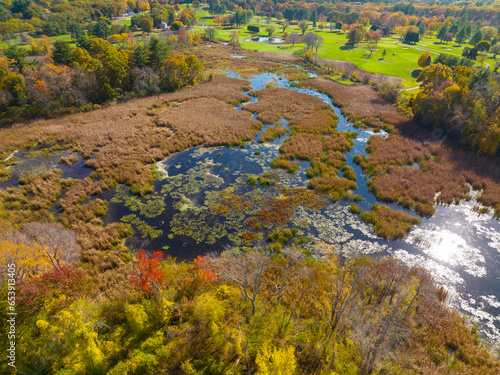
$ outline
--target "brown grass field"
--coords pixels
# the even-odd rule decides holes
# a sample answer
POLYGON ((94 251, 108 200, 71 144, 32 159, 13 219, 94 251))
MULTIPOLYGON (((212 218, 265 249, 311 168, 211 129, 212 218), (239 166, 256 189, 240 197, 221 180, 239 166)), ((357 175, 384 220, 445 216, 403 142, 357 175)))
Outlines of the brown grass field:
POLYGON ((328 134, 334 131, 338 118, 330 107, 320 99, 311 95, 305 94, 282 88, 269 88, 252 92, 251 94, 258 96, 259 100, 244 106, 243 109, 250 111, 257 114, 257 118, 264 123, 269 124, 275 123, 283 117, 288 120, 293 132, 303 132, 319 134, 328 134))
POLYGON ((408 121, 407 117, 398 111, 397 107, 380 97, 372 86, 360 84, 358 85, 344 85, 326 78, 315 78, 310 80, 303 82, 303 86, 325 93, 331 98, 333 103, 342 108, 343 113, 354 119, 365 118, 374 126, 382 126, 386 123, 396 125, 403 122, 408 121))

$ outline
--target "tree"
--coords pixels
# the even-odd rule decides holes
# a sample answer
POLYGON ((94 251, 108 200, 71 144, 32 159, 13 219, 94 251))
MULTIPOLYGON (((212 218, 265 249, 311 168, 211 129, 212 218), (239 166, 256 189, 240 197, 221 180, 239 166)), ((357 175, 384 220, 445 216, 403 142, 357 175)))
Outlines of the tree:
POLYGON ((3 50, 4 54, 8 59, 12 60, 12 65, 17 68, 18 72, 22 74, 25 66, 31 65, 29 61, 25 59, 28 53, 25 49, 21 48, 19 45, 12 45, 3 50))
POLYGON ((494 35, 497 34, 497 29, 493 27, 489 26, 486 26, 481 29, 481 30, 483 34, 483 39, 489 41, 491 41, 494 35))
POLYGON ((153 31, 154 25, 153 19, 149 17, 142 17, 139 23, 139 27, 145 32, 149 33, 153 31))
POLYGON ((419 23, 421 24, 417 24, 418 30, 418 34, 419 32, 420 37, 423 37, 425 34, 427 30, 425 24, 421 22, 419 23))
POLYGON ((204 38, 208 40, 214 40, 216 37, 217 33, 217 29, 214 27, 206 27, 204 31, 204 38))
POLYGON ((273 26, 267 26, 266 29, 266 31, 268 35, 268 37, 270 37, 274 34, 275 30, 275 27, 273 26))
POLYGON ((419 42, 419 33, 417 32, 408 31, 405 36, 405 37, 404 41, 407 43, 412 43, 414 44, 419 42))
POLYGON ((370 56, 371 58, 372 53, 376 50, 378 50, 378 46, 374 43, 372 42, 368 44, 368 47, 367 47, 370 52, 369 58, 370 56))
POLYGON ((386 100, 391 103, 395 103, 400 96, 400 90, 404 87, 399 80, 397 81, 387 80, 377 85, 378 93, 386 100))
POLYGON ((476 59, 478 54, 478 50, 475 48, 473 48, 465 47, 461 55, 469 59, 474 60, 476 59))
POLYGON ((32 243, 43 247, 53 266, 59 268, 68 263, 73 263, 79 260, 81 248, 76 241, 76 234, 71 231, 65 230, 61 224, 43 223, 33 222, 35 223, 29 223, 24 226, 20 233, 28 239, 32 243))
POLYGON ((223 253, 219 256, 212 256, 209 263, 216 276, 221 279, 234 282, 240 285, 243 289, 244 297, 251 302, 252 310, 251 316, 255 315, 257 297, 261 289, 264 273, 268 269, 270 260, 266 255, 259 251, 252 251, 245 255, 241 254, 236 250, 230 250, 223 253))
POLYGON ((481 30, 478 30, 471 38, 469 42, 471 45, 475 45, 476 44, 482 40, 484 39, 483 36, 483 34, 481 30))
POLYGON ((324 45, 324 40, 323 36, 318 36, 316 40, 314 41, 313 45, 316 51, 316 53, 318 53, 318 49, 324 45))
POLYGON ((153 256, 148 257, 142 248, 141 251, 136 255, 136 259, 134 263, 134 272, 131 278, 132 283, 141 289, 142 293, 148 298, 150 298, 155 290, 158 290, 166 275, 165 271, 161 268, 160 263, 163 257, 163 253, 159 251, 153 252, 153 256))
POLYGON ((481 40, 483 41, 479 41, 474 47, 476 49, 482 52, 490 50, 491 44, 490 42, 486 40, 481 40))
POLYGON ((52 58, 55 64, 59 64, 66 65, 70 66, 72 62, 73 57, 72 56, 72 50, 69 44, 65 42, 60 40, 56 40, 53 45, 52 54, 52 58))
POLYGON ((239 35, 237 31, 235 30, 233 30, 230 35, 230 41, 233 43, 238 43, 239 39, 239 35))
POLYGON ((446 42, 449 42, 453 40, 453 34, 451 33, 447 33, 444 38, 445 43, 446 42))
POLYGON ((496 55, 500 53, 500 43, 498 43, 494 45, 489 49, 489 52, 493 54, 493 58, 496 58, 496 55))
POLYGON ((311 49, 313 46, 318 37, 318 35, 312 32, 309 32, 304 35, 303 40, 306 44, 308 49, 311 49))
POLYGON ((281 23, 282 28, 282 32, 283 34, 286 30, 289 24, 290 23, 286 20, 283 20, 281 23))
POLYGON ((177 31, 185 26, 184 25, 182 22, 178 21, 174 21, 171 26, 171 28, 173 31, 177 31))
POLYGON ((84 28, 82 24, 78 22, 72 22, 68 24, 68 29, 71 35, 73 40, 77 40, 82 36, 84 35, 84 28))
POLYGON ((135 67, 139 68, 143 68, 147 66, 148 65, 149 57, 149 53, 147 49, 141 44, 139 45, 138 45, 134 52, 132 56, 132 62, 135 67))
MULTIPOLYGON (((51 262, 47 255, 47 250, 42 246, 38 244, 30 245, 22 242, 22 237, 16 236, 19 238, 11 238, 13 239, 0 242, 0 269, 5 270, 7 269, 7 265, 14 263, 16 266, 16 276, 18 279, 29 278, 37 275, 51 268, 51 262)), ((0 280, 2 283, 4 275, 0 280)), ((7 237, 13 237, 11 235, 7 237)))
POLYGON ((301 30, 302 34, 303 36, 308 28, 308 22, 306 20, 302 20, 298 25, 301 30))
POLYGON ((381 40, 382 36, 381 32, 377 30, 372 33, 372 35, 371 39, 377 43, 381 40))
POLYGON ((98 38, 105 39, 109 36, 111 30, 108 21, 103 20, 99 20, 94 26, 93 31, 93 35, 98 38))
POLYGON ((153 67, 155 69, 159 69, 163 61, 170 56, 169 48, 166 41, 164 39, 160 39, 153 36, 149 41, 148 46, 149 56, 148 61, 148 65, 153 67))
POLYGON ((300 38, 299 34, 295 32, 293 32, 289 35, 288 40, 289 38, 289 42, 293 43, 292 44, 293 47, 297 41, 298 42, 300 38))
POLYGON ((430 52, 428 50, 420 55, 418 61, 418 65, 423 68, 424 67, 430 65, 432 61, 432 57, 430 52))
POLYGON ((437 35, 437 38, 440 39, 440 40, 442 44, 443 39, 444 39, 448 32, 448 25, 446 24, 442 26, 437 35))
POLYGON ((312 23, 313 21, 313 27, 316 27, 316 24, 318 20, 318 13, 316 9, 314 9, 311 14, 310 18, 309 19, 312 23))
POLYGON ((348 38, 348 43, 354 45, 358 44, 359 43, 363 40, 364 36, 364 34, 361 29, 356 27, 356 28, 353 29, 349 31, 348 38))
POLYGON ((467 35, 466 32, 465 28, 461 28, 456 37, 455 40, 458 44, 460 46, 461 44, 465 39, 467 35))
POLYGON ((340 31, 343 25, 343 23, 341 22, 336 22, 335 24, 335 28, 339 30, 340 31))

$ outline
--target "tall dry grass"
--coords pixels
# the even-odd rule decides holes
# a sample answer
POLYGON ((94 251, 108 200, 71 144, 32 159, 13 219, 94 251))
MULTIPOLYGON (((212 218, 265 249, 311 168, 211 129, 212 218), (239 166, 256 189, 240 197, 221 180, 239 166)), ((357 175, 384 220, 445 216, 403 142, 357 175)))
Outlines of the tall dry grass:
POLYGON ((471 188, 482 190, 478 200, 494 209, 497 216, 500 215, 500 166, 493 160, 465 151, 452 148, 443 141, 423 142, 415 138, 411 138, 400 135, 395 135, 386 140, 376 137, 371 138, 368 149, 370 153, 369 157, 359 162, 363 169, 371 175, 370 188, 379 199, 390 202, 396 202, 406 207, 415 209, 420 215, 429 216, 434 213, 435 203, 449 204, 456 203, 463 199, 470 199, 469 193, 471 188), (418 168, 413 167, 414 163, 418 163, 418 168))
POLYGON ((269 88, 252 92, 251 94, 258 96, 259 100, 243 107, 244 109, 257 114, 257 118, 264 123, 270 124, 275 123, 283 117, 287 119, 293 132, 304 132, 316 134, 329 134, 334 131, 338 118, 330 107, 320 99, 314 96, 282 88, 269 88))

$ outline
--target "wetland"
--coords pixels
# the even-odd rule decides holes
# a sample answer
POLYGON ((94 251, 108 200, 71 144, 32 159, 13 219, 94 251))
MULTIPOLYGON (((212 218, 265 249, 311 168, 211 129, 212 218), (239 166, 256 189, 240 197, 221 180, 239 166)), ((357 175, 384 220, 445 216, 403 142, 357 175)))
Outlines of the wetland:
POLYGON ((371 108, 365 122, 360 119, 360 103, 350 113, 348 104, 342 102, 342 91, 359 89, 305 74, 303 68, 243 58, 239 51, 236 65, 224 59, 224 71, 214 71, 214 79, 193 88, 104 109, 83 116, 79 114, 56 120, 39 120, 28 124, 34 136, 20 136, 26 128, 20 125, 2 130, 2 165, 0 171, 0 220, 14 227, 33 220, 60 221, 76 232, 84 250, 110 250, 126 245, 132 252, 161 250, 166 255, 181 261, 234 246, 243 247, 262 242, 269 243, 276 251, 291 244, 303 247, 320 259, 333 251, 346 257, 391 255, 410 265, 422 265, 451 292, 450 302, 482 327, 485 335, 492 341, 500 340, 500 224, 495 217, 500 211, 498 170, 485 164, 480 171, 473 159, 463 163, 467 156, 449 149, 444 141, 414 130, 384 105, 382 114, 371 108), (397 228, 395 232, 384 231, 384 227, 397 228))

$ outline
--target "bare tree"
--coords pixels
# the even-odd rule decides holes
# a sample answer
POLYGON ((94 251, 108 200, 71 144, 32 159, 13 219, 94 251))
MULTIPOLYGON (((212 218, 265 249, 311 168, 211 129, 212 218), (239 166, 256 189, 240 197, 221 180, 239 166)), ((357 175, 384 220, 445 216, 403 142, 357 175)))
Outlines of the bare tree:
POLYGON ((345 77, 350 78, 354 72, 356 68, 356 65, 350 62, 345 62, 343 66, 344 68, 344 73, 345 77))
POLYGON ((223 252, 220 256, 211 257, 210 262, 214 272, 221 279, 236 282, 242 286, 244 297, 251 302, 252 308, 252 317, 256 312, 256 299, 261 287, 264 273, 269 267, 270 258, 261 251, 254 251, 244 254, 235 249, 223 252))
POLYGON ((329 321, 330 329, 330 337, 338 326, 339 322, 356 295, 356 287, 357 275, 355 275, 353 269, 350 264, 349 264, 336 268, 335 272, 329 277, 330 287, 329 297, 330 303, 330 317, 329 321))
POLYGON ((61 224, 49 223, 41 223, 35 222, 26 224, 20 232, 28 238, 28 239, 44 247, 48 256, 54 267, 60 267, 65 263, 72 263, 78 261, 81 248, 76 241, 76 234, 72 231, 66 230, 61 224))
POLYGON ((378 50, 378 46, 375 43, 371 42, 370 42, 367 47, 370 52, 369 58, 370 57, 371 57, 374 51, 377 50, 378 50))
POLYGON ((300 37, 298 33, 294 32, 293 32, 288 36, 289 42, 291 42, 293 46, 300 40, 300 37))
POLYGON ((303 40, 306 44, 307 45, 307 49, 311 49, 318 38, 318 35, 312 32, 308 32, 303 36, 303 40))
POLYGON ((318 53, 318 49, 324 45, 324 38, 322 36, 318 36, 318 38, 314 41, 313 46, 315 48, 316 52, 316 54, 318 53))
POLYGON ((355 311, 351 311, 350 318, 352 320, 353 334, 360 343, 364 359, 361 374, 366 375, 372 373, 378 359, 389 353, 409 337, 411 330, 406 320, 422 292, 423 284, 418 277, 414 277, 408 268, 396 260, 384 259, 380 261, 370 261, 366 268, 370 270, 365 272, 360 279, 363 284, 371 289, 371 293, 364 298, 365 307, 355 311))
POLYGON ((286 261, 285 262, 280 269, 281 273, 281 284, 277 285, 278 293, 277 302, 279 303, 283 292, 294 280, 301 275, 293 272, 295 268, 300 261, 304 259, 303 253, 299 250, 295 248, 285 248, 282 252, 286 261))

